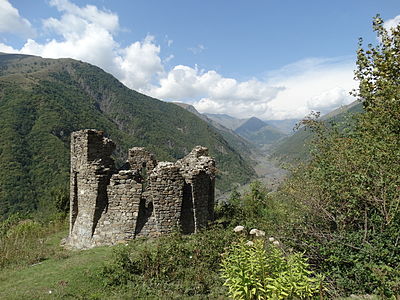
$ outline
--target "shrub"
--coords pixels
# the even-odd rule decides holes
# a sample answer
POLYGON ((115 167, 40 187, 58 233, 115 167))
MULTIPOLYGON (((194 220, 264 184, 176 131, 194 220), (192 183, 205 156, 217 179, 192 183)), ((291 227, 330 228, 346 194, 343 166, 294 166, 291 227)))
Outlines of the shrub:
POLYGON ((250 187, 241 194, 235 189, 231 194, 227 201, 218 205, 216 209, 216 222, 222 224, 228 228, 232 228, 237 225, 241 224, 249 228, 256 227, 268 231, 268 234, 273 235, 282 230, 281 226, 286 226, 297 212, 296 205, 284 198, 280 197, 281 195, 277 193, 268 192, 267 188, 259 181, 255 181, 250 184, 250 187))
POLYGON ((113 260, 104 266, 100 274, 105 284, 109 286, 126 286, 134 288, 146 286, 143 290, 158 291, 154 297, 172 297, 170 293, 181 296, 208 295, 213 294, 223 295, 222 282, 218 274, 221 258, 221 254, 232 239, 232 233, 219 228, 214 228, 189 236, 176 233, 150 240, 135 239, 128 244, 116 247, 113 260), (163 286, 163 291, 158 289, 163 286))
POLYGON ((65 219, 56 220, 47 224, 40 223, 31 219, 25 219, 18 215, 13 215, 0 223, 0 268, 11 265, 22 265, 38 263, 56 252, 60 248, 59 245, 52 245, 49 239, 51 239, 51 234, 58 232, 65 228, 65 219))
POLYGON ((302 299, 309 298, 318 293, 321 289, 321 278, 314 276, 313 272, 309 270, 309 266, 305 258, 299 253, 285 253, 279 242, 271 238, 267 240, 263 237, 263 232, 255 229, 251 229, 250 234, 255 234, 255 237, 247 240, 245 232, 241 232, 238 240, 234 241, 224 255, 222 262, 222 275, 229 290, 229 296, 235 299, 302 299))

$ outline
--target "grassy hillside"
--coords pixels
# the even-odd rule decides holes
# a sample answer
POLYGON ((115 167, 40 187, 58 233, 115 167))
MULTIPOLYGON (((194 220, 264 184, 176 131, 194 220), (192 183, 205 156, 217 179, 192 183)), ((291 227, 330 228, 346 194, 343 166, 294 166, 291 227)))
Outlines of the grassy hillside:
MULTIPOLYGON (((311 142, 313 134, 310 130, 306 130, 302 127, 297 130, 297 132, 290 136, 285 138, 277 144, 274 148, 272 156, 280 159, 284 161, 294 162, 295 161, 303 161, 309 158, 311 142)), ((348 105, 341 107, 323 116, 321 119, 327 123, 331 123, 343 128, 351 125, 353 121, 351 116, 362 111, 362 104, 356 101, 348 105)))
POLYGON ((253 169, 229 144, 214 128, 191 113, 171 103, 166 103, 129 89, 111 75, 92 65, 70 59, 45 59, 33 56, 2 54, 0 58, 0 133, 2 137, 0 144, 0 217, 18 211, 29 211, 39 208, 52 209, 51 201, 58 193, 67 191, 69 176, 69 142, 71 131, 87 128, 93 128, 105 131, 118 145, 115 156, 119 164, 125 160, 128 147, 144 146, 155 153, 160 160, 173 160, 184 156, 196 145, 206 145, 217 162, 217 166, 220 171, 217 180, 218 189, 227 190, 232 182, 244 183, 253 176, 253 169))
POLYGON ((111 247, 100 247, 82 251, 65 249, 60 246, 61 239, 67 235, 66 222, 62 220, 54 220, 46 225, 31 219, 19 220, 14 218, 0 223, 0 299, 225 299, 226 290, 223 286, 223 280, 219 275, 220 263, 224 249, 232 240, 234 232, 216 228, 193 235, 182 236, 177 233, 153 239, 138 239, 111 247))

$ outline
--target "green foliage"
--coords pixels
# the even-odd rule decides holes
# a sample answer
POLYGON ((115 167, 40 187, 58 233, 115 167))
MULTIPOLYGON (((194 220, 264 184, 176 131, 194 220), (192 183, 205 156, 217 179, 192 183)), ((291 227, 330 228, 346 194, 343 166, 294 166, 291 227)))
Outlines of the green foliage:
POLYGON ((50 214, 64 209, 55 194, 60 190, 68 189, 69 165, 69 140, 71 132, 82 129, 91 128, 102 130, 119 145, 114 156, 119 165, 125 161, 128 148, 135 146, 143 146, 155 153, 160 160, 174 160, 182 157, 197 145, 205 145, 216 159, 219 171, 217 185, 220 190, 227 190, 233 182, 243 183, 253 176, 254 172, 249 164, 214 128, 191 113, 173 104, 160 101, 131 90, 127 88, 109 74, 94 66, 69 59, 50 60, 32 56, 0 54, 0 133, 2 137, 0 144, 0 218, 6 217, 16 212, 26 212, 38 210, 50 214))
POLYGON ((278 242, 273 240, 266 241, 261 234, 256 233, 263 233, 254 229, 249 232, 260 236, 247 240, 243 231, 239 233, 240 235, 237 241, 234 241, 224 255, 222 262, 222 275, 226 280, 224 284, 228 287, 230 296, 234 299, 303 299, 312 297, 318 293, 322 294, 321 287, 322 281, 320 277, 315 277, 313 273, 309 270, 309 266, 305 258, 299 253, 285 253, 278 242))
POLYGON ((29 265, 40 262, 60 251, 59 245, 52 245, 48 236, 65 228, 65 220, 63 219, 54 220, 47 224, 40 223, 31 219, 26 219, 16 213, 0 223, 0 269, 10 265, 19 265, 17 266, 29 265))
POLYGON ((377 293, 385 298, 400 295, 398 235, 400 228, 400 142, 400 27, 392 29, 390 33, 384 29, 382 20, 378 16, 374 20, 374 30, 378 33, 379 46, 368 45, 368 51, 360 48, 358 54, 356 77, 359 81, 359 89, 355 92, 364 107, 364 113, 355 116, 353 129, 343 130, 337 126, 328 126, 317 119, 311 117, 303 122, 315 131, 314 146, 310 163, 299 168, 281 191, 289 200, 301 203, 305 212, 303 219, 299 219, 295 234, 297 238, 293 246, 306 250, 311 259, 332 281, 339 289, 340 293, 377 293))
POLYGON ((250 184, 248 189, 241 194, 235 188, 232 192, 227 201, 220 203, 216 208, 216 222, 222 224, 226 227, 232 228, 238 225, 243 225, 249 228, 254 227, 260 228, 273 235, 283 230, 282 226, 286 227, 290 220, 293 219, 296 212, 296 205, 284 198, 278 193, 268 192, 267 188, 259 181, 255 181, 250 184))
MULTIPOLYGON (((310 152, 312 147, 314 132, 307 127, 301 126, 301 121, 294 129, 296 132, 292 135, 283 139, 273 146, 272 157, 276 158, 283 162, 287 163, 296 164, 310 160, 311 157, 310 152)), ((342 130, 354 127, 354 116, 362 112, 364 108, 360 102, 356 101, 346 106, 341 107, 328 114, 321 117, 321 121, 328 126, 335 126, 342 130)))
POLYGON ((167 297, 167 295, 178 295, 185 297, 200 295, 214 297, 218 295, 223 295, 222 282, 218 273, 221 258, 221 254, 232 239, 233 234, 221 229, 216 228, 189 236, 183 236, 177 233, 152 240, 144 241, 139 239, 133 241, 126 245, 122 245, 116 248, 114 259, 104 267, 101 276, 106 284, 110 286, 120 286, 125 285, 129 287, 146 286, 145 289, 155 298, 167 297), (164 290, 158 290, 161 285, 164 290))
POLYGON ((67 189, 57 189, 52 193, 56 208, 58 213, 64 213, 66 216, 68 213, 70 208, 70 204, 69 193, 67 189))

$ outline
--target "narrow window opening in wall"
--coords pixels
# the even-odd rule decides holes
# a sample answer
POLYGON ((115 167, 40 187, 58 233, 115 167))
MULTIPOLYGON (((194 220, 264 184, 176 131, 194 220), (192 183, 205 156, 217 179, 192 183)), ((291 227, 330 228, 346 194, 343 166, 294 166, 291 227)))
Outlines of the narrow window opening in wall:
POLYGON ((72 230, 78 214, 78 172, 74 172, 73 175, 73 185, 72 190, 73 188, 73 193, 71 207, 71 232, 72 230))
POLYGON ((184 184, 183 193, 183 197, 181 209, 181 214, 180 221, 182 233, 186 234, 193 233, 194 233, 195 229, 194 213, 193 208, 192 186, 191 184, 187 183, 184 184))
POLYGON ((153 212, 153 203, 150 201, 149 203, 145 198, 141 198, 139 206, 139 210, 136 225, 135 231, 135 235, 136 235, 140 234, 143 228, 148 221, 151 216, 152 216, 153 212))
POLYGON ((147 171, 147 167, 146 162, 143 162, 142 165, 140 172, 140 174, 142 178, 142 192, 144 192, 146 190, 147 186, 147 175, 148 177, 147 171))

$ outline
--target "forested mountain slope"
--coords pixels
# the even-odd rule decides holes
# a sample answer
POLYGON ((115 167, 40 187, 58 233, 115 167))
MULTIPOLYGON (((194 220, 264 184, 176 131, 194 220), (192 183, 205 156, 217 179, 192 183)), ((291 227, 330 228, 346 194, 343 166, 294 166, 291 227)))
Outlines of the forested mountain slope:
POLYGON ((71 132, 85 128, 92 128, 103 130, 117 145, 115 156, 119 165, 125 160, 128 148, 135 146, 143 146, 155 153, 160 160, 174 160, 185 155, 196 145, 206 145, 217 162, 219 171, 217 181, 218 188, 225 190, 234 182, 244 183, 255 174, 248 162, 244 160, 214 128, 191 113, 173 104, 160 101, 129 89, 111 75, 92 65, 71 59, 44 59, 40 57, 1 53, 0 58, 0 157, 0 217, 18 211, 29 211, 41 207, 46 209, 52 207, 52 201, 60 191, 66 191, 69 183, 69 141, 71 132))
MULTIPOLYGON (((306 130, 304 127, 300 127, 294 134, 283 139, 275 145, 272 156, 276 157, 283 160, 292 162, 301 160, 302 161, 306 160, 309 156, 310 152, 310 145, 313 134, 310 130, 306 130)), ((352 117, 353 115, 363 111, 362 104, 358 100, 348 105, 343 106, 321 117, 321 120, 328 124, 335 124, 341 128, 351 126, 353 122, 352 117)))

